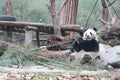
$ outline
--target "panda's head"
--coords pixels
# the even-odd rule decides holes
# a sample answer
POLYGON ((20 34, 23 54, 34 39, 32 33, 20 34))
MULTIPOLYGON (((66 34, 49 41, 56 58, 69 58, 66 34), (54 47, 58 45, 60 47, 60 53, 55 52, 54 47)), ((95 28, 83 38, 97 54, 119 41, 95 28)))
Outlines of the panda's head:
POLYGON ((97 32, 96 28, 92 29, 88 29, 84 32, 83 36, 83 40, 87 40, 87 41, 91 40, 95 40, 93 39, 97 40, 97 35, 96 30, 97 32))

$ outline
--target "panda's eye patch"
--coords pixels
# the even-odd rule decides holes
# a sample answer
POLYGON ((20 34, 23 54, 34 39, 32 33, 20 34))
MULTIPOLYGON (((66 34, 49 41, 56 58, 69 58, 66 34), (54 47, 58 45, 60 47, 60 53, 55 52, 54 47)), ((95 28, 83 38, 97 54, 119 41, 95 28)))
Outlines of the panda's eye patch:
POLYGON ((92 35, 91 31, 90 34, 91 35, 92 35))

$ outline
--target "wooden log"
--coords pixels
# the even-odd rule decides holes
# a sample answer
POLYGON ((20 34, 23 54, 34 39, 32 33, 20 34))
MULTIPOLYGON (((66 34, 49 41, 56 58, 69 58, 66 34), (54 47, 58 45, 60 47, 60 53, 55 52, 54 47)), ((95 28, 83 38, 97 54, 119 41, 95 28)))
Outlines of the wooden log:
POLYGON ((70 54, 70 50, 66 50, 58 51, 44 50, 42 51, 38 51, 37 54, 38 56, 42 56, 48 58, 59 58, 68 57, 70 54))

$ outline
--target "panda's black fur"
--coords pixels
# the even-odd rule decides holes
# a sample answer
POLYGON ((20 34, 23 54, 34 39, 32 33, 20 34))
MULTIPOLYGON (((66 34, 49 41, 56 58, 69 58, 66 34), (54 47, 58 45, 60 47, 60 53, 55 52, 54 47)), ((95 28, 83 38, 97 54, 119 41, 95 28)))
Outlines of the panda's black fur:
POLYGON ((86 51, 87 52, 91 52, 91 51, 95 52, 99 51, 99 43, 94 39, 89 41, 85 40, 84 41, 81 37, 76 40, 75 41, 73 44, 73 48, 78 52, 82 50, 86 51))
MULTIPOLYGON (((88 40, 87 40, 87 38, 86 39, 83 39, 83 37, 80 37, 73 42, 73 49, 78 52, 80 51, 83 50, 87 52, 98 52, 99 51, 99 43, 97 42, 96 37, 97 37, 96 30, 93 29, 89 29, 89 30, 85 31, 84 36, 87 36, 87 34, 86 33, 90 34, 91 35, 91 37, 88 36, 89 38, 92 38, 88 40), (92 33, 94 33, 92 34, 92 33), (93 37, 93 36, 95 36, 93 37), (94 34, 94 35, 93 35, 94 34)), ((84 37, 85 38, 85 37, 84 37)))

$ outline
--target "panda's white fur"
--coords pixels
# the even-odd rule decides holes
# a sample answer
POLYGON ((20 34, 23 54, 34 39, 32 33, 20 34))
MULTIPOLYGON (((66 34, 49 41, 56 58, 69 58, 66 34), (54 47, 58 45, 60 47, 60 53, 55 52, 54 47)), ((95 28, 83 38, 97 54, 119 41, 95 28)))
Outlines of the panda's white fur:
POLYGON ((87 29, 87 31, 85 31, 84 35, 83 33, 83 40, 89 40, 87 41, 92 40, 94 39, 97 40, 97 34, 95 30, 93 29, 87 29))

